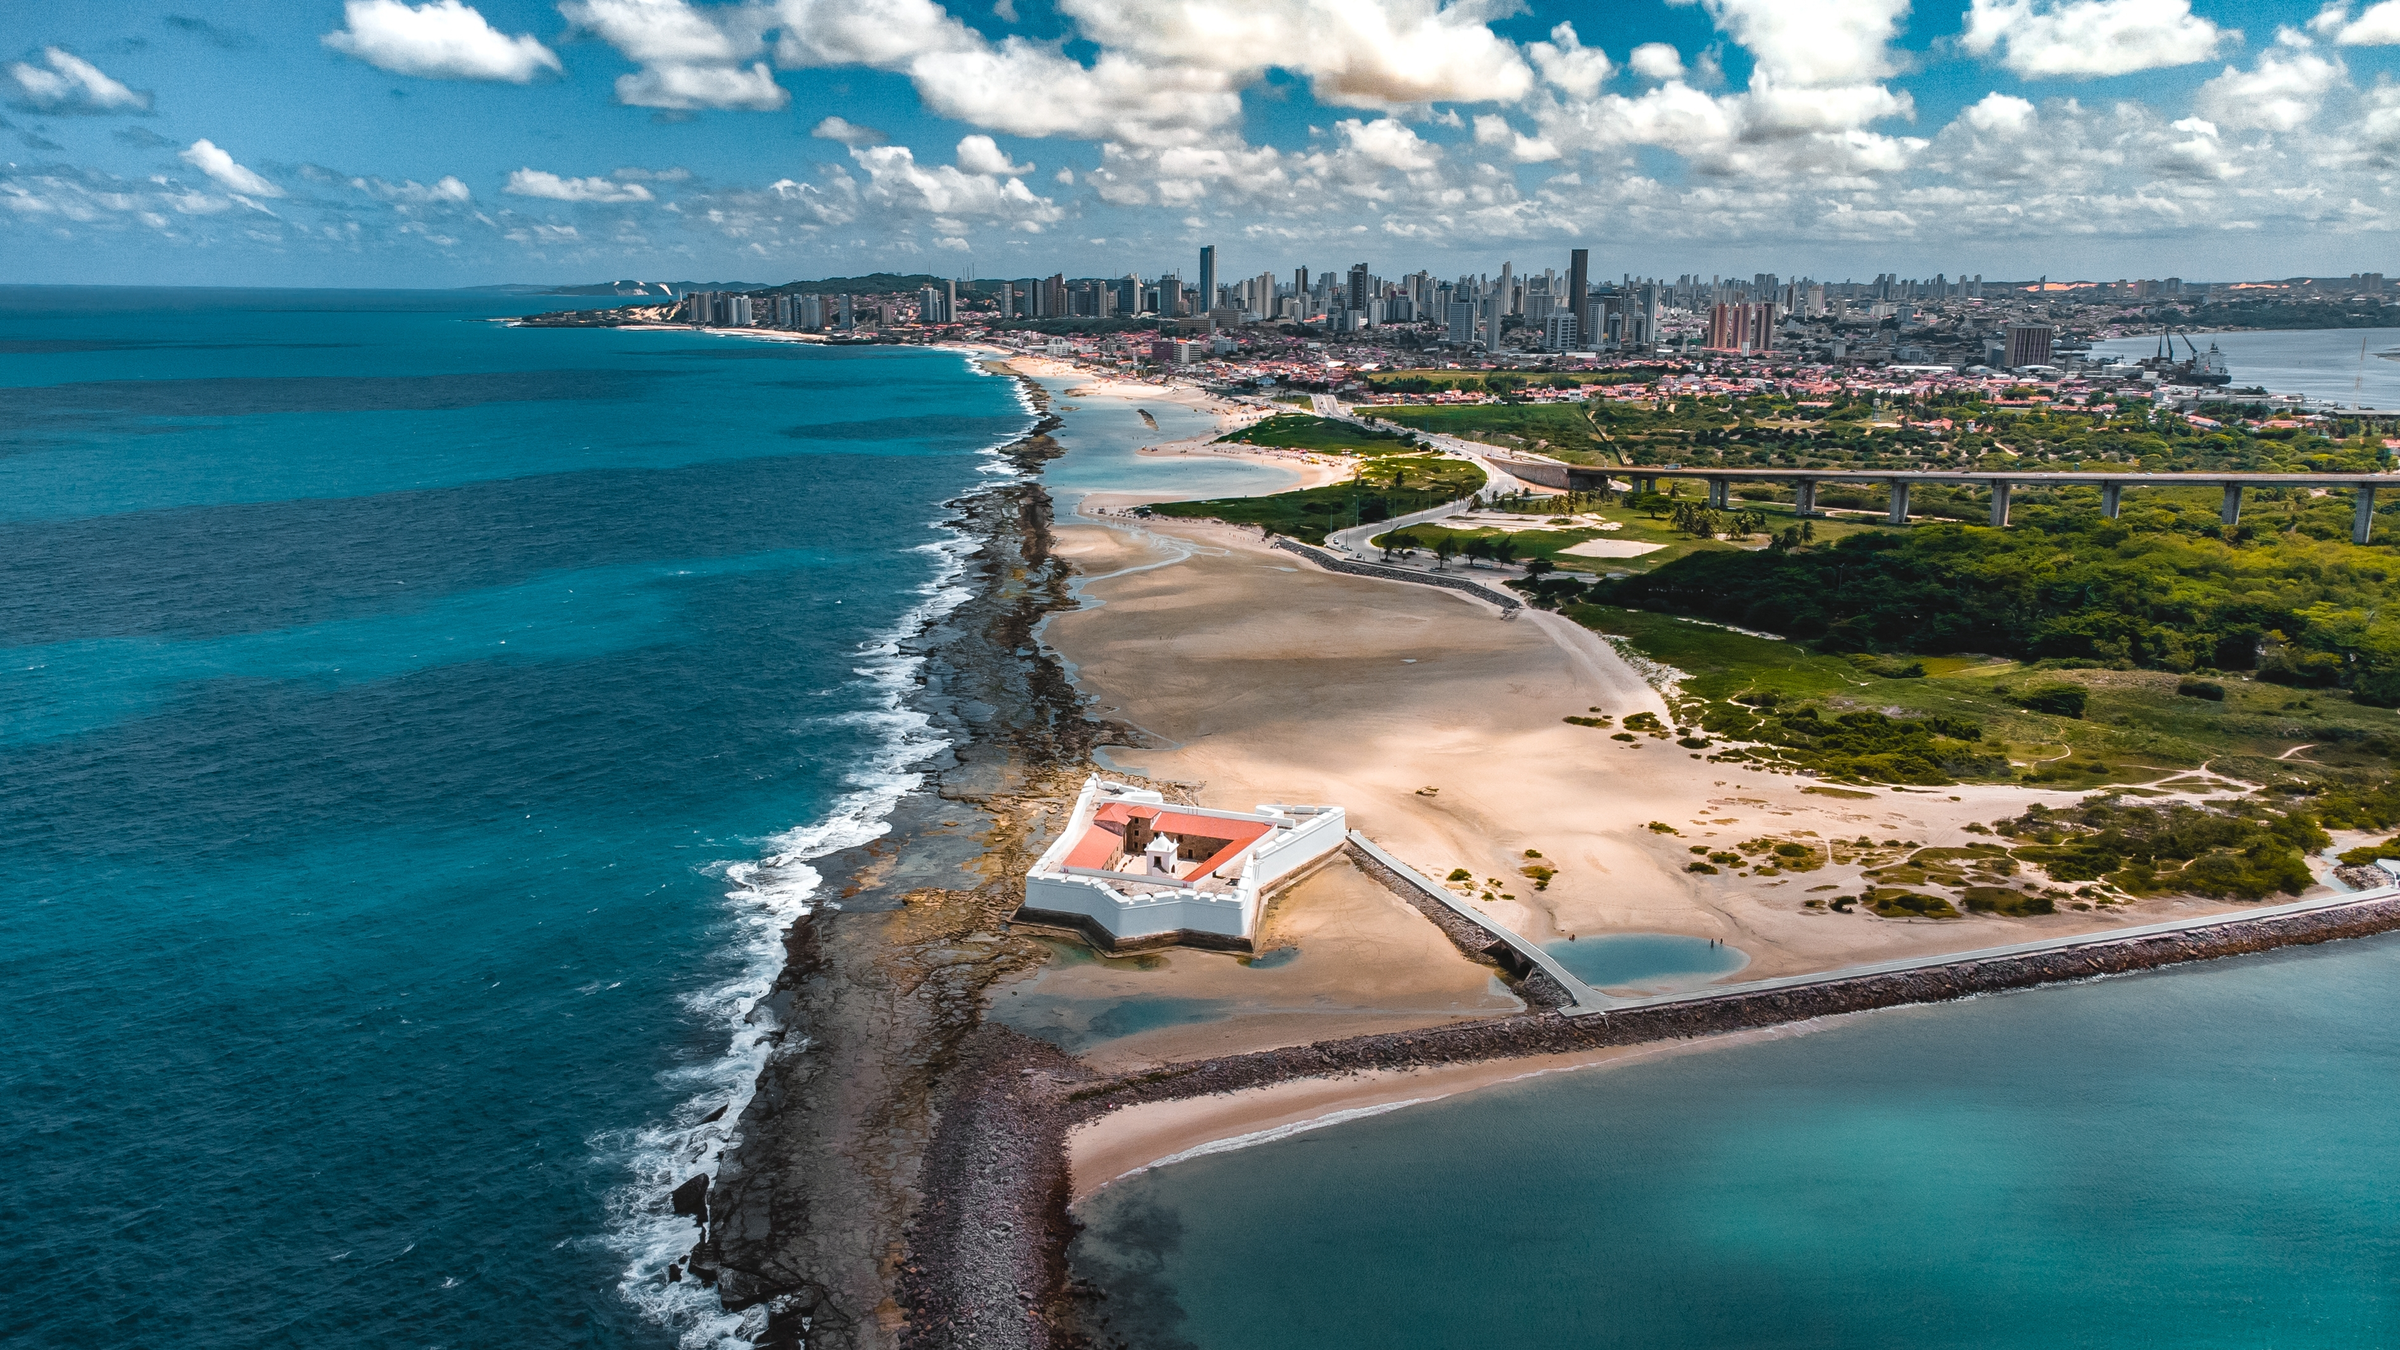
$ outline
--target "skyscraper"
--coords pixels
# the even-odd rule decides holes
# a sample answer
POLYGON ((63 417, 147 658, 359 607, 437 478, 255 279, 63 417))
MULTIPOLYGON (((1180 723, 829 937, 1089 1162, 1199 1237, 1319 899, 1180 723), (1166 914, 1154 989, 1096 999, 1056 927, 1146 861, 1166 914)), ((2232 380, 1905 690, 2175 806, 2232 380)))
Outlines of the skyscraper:
POLYGON ((1368 308, 1369 298, 1368 270, 1366 263, 1360 262, 1351 268, 1348 275, 1348 297, 1346 307, 1353 310, 1364 311, 1368 308))
POLYGON ((1198 294, 1198 306, 1204 309, 1213 307, 1217 304, 1216 259, 1215 245, 1201 246, 1199 254, 1198 294))
POLYGON ((1589 250, 1579 248, 1571 250, 1566 302, 1568 309, 1576 320, 1578 337, 1591 331, 1588 309, 1589 275, 1589 250))

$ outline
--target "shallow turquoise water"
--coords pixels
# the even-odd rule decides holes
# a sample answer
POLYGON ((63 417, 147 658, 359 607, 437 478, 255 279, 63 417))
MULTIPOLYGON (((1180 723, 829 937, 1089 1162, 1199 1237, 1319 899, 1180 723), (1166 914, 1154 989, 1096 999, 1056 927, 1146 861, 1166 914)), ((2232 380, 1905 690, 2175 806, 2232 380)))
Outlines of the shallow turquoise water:
POLYGON ((1107 1288, 1111 1331, 1136 1346, 1255 1350, 1398 1345, 1537 1345, 1567 1347, 2367 1347, 2400 1341, 2400 1020, 2400 938, 2384 938, 1848 1019, 1816 1030, 1506 1087, 1164 1168, 1114 1185, 1089 1204, 1076 1266, 1107 1288))
POLYGON ((1706 939, 1664 934, 1619 934, 1562 939, 1545 945, 1545 949, 1573 974, 1595 988, 1649 987, 1679 987, 1703 983, 1741 969, 1747 962, 1746 955, 1734 947, 1714 945, 1706 939))
POLYGON ((1137 452, 1143 447, 1213 433, 1214 417, 1173 402, 1135 403, 1113 398, 1070 399, 1065 394, 1082 380, 1042 379, 1063 422, 1053 434, 1065 453, 1044 468, 1043 479, 1065 515, 1090 492, 1140 490, 1176 500, 1263 494, 1287 489, 1301 481, 1296 472, 1254 463, 1201 455, 1144 457, 1137 452), (1159 424, 1154 430, 1140 419, 1141 410, 1149 411, 1159 424))

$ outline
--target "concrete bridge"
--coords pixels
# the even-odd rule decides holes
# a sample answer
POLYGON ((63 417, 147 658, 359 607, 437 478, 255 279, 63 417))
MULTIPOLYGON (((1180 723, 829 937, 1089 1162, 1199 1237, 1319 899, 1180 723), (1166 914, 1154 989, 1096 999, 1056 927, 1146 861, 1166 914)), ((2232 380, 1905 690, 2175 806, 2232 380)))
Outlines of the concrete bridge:
POLYGON ((1494 461, 1516 478, 1554 488, 1579 491, 1605 490, 1611 476, 1631 481, 1637 491, 1655 491, 1661 478, 1700 480, 1707 484, 1709 505, 1723 509, 1730 505, 1732 485, 1739 482, 1789 483, 1795 490, 1797 514, 1816 515, 1815 497, 1819 483, 1881 485, 1890 489, 1889 523, 1899 525, 1908 521, 1910 488, 1917 483, 1980 486, 1991 492, 1991 523, 1996 529, 2008 525, 2012 490, 2019 486, 2079 486, 2100 488, 2103 513, 2111 519, 2119 516, 2124 489, 2144 487, 2219 487, 2224 494, 2220 517, 2228 527, 2239 522, 2243 489, 2250 486, 2349 489, 2354 495, 2353 542, 2365 545, 2371 538, 2375 493, 2382 484, 2400 485, 2400 477, 2374 474, 2021 472, 1844 470, 1658 466, 1590 467, 1549 462, 1494 461))

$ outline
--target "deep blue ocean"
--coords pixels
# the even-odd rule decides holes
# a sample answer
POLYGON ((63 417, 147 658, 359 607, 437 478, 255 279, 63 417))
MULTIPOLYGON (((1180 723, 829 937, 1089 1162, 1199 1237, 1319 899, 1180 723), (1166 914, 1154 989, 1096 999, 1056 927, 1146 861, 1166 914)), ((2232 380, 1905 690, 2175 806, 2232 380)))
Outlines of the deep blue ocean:
POLYGON ((0 1002, 8 1052, 0 1072, 0 1247, 7 1255, 0 1341, 30 1347, 655 1346, 716 1343, 709 1297, 656 1275, 697 1233, 663 1213, 663 1188, 706 1166, 759 1061, 738 1018, 780 962, 774 934, 810 902, 813 856, 869 836, 925 747, 922 725, 896 703, 913 670, 888 641, 919 612, 954 601, 955 545, 942 504, 1007 470, 989 451, 1031 424, 1014 387, 940 351, 818 348, 692 333, 514 329, 491 320, 556 304, 457 294, 6 288, 0 292, 0 1002))

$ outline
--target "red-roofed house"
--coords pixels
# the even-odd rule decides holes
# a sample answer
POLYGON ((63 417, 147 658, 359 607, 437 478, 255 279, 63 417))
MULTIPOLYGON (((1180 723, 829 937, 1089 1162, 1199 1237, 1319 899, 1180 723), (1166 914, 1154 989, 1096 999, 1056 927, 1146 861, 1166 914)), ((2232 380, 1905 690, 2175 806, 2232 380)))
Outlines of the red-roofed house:
POLYGON ((1339 806, 1262 805, 1248 813, 1167 804, 1161 793, 1103 781, 1088 777, 1065 829, 1029 871, 1019 921, 1074 927, 1103 949, 1185 944, 1249 951, 1267 896, 1343 846, 1347 817, 1339 806))

